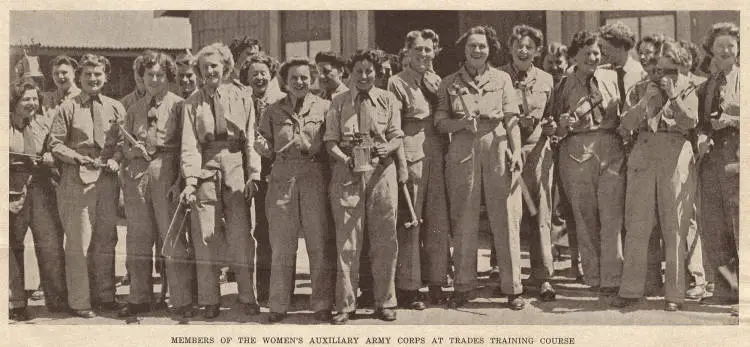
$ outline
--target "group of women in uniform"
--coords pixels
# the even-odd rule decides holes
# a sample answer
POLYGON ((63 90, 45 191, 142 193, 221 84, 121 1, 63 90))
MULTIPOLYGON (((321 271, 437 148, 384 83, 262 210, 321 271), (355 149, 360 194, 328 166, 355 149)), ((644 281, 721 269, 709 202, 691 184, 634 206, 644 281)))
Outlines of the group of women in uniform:
POLYGON ((141 90, 126 97, 127 106, 100 93, 111 72, 106 57, 85 53, 78 62, 63 56, 51 62, 57 91, 44 94, 26 73, 11 89, 11 319, 26 320, 22 243, 29 221, 37 244, 47 307, 90 319, 99 311, 118 309, 121 317, 148 313, 154 300, 151 274, 154 257, 165 256, 164 275, 174 313, 189 319, 198 305, 208 320, 220 315, 220 267, 229 266, 235 273, 241 310, 255 316, 267 300, 270 323, 286 318, 293 294, 298 235, 304 236, 310 266, 313 318, 344 325, 361 306, 372 305, 376 319, 395 321, 397 308, 426 309, 420 290, 427 285, 427 304, 460 307, 472 300, 476 287, 481 205, 486 208, 497 275, 492 277, 510 310, 524 309, 524 285, 534 288, 542 301, 555 301, 553 242, 555 225, 565 219, 575 274, 620 308, 637 302, 649 285, 660 286, 662 257, 666 260, 666 310, 680 309, 687 290, 686 262, 696 284, 687 294, 703 296, 709 280, 715 282, 714 301, 736 304, 736 258, 738 225, 739 31, 733 23, 714 24, 703 46, 711 62, 708 81, 701 83, 692 74, 699 58, 689 44, 656 35, 636 42, 631 30, 620 23, 575 34, 570 46, 545 45, 541 31, 526 25, 515 26, 504 47, 492 26, 473 26, 455 44, 459 69, 441 79, 431 67, 441 48, 438 34, 428 28, 407 33, 399 62, 389 62, 379 50, 358 50, 346 61, 332 53, 320 53, 314 61, 296 56, 281 65, 261 52, 258 42, 215 43, 175 59, 162 52, 145 52, 133 65, 141 90), (122 190, 127 222, 127 267, 131 284, 126 307, 116 304, 114 272, 118 191, 122 190), (521 234, 527 235, 532 270, 529 283, 521 282, 521 234), (508 64, 494 66, 500 53, 509 53, 508 64), (709 261, 692 256, 702 244, 709 261), (384 64, 402 69, 388 79, 384 64), (634 46, 640 52, 640 63, 628 55, 634 46), (59 180, 41 179, 58 168, 59 180), (534 66, 544 52, 544 69, 534 66), (450 285, 454 291, 449 300, 443 290, 450 285), (180 85, 177 94, 169 90, 172 82, 180 85))

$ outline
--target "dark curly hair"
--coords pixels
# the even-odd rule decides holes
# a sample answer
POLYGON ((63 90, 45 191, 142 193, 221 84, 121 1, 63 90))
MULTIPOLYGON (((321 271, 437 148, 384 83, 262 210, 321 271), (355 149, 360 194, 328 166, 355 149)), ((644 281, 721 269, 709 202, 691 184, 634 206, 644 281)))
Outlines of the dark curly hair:
POLYGON ((414 30, 407 33, 405 40, 404 48, 409 49, 411 48, 415 40, 419 37, 426 40, 431 40, 433 43, 433 49, 436 55, 440 52, 441 48, 439 45, 439 36, 434 30, 430 29, 423 29, 419 30, 414 30))
POLYGON ((172 57, 165 53, 153 51, 146 51, 141 57, 141 62, 137 72, 139 76, 143 77, 146 69, 148 69, 158 64, 166 72, 167 80, 171 83, 176 81, 176 64, 172 58, 172 57))
POLYGON ((257 46, 259 51, 261 51, 262 47, 261 43, 257 39, 251 38, 247 36, 241 37, 235 37, 232 41, 229 46, 231 53, 235 62, 240 63, 238 60, 243 51, 244 51, 248 48, 253 46, 257 46))
POLYGON ((55 67, 56 67, 60 65, 70 65, 74 72, 78 67, 78 63, 72 58, 66 55, 59 55, 52 59, 50 65, 53 71, 55 67))
MULTIPOLYGON (((286 86, 286 82, 288 75, 289 71, 292 67, 299 66, 308 66, 312 72, 315 67, 309 59, 305 57, 292 57, 287 60, 279 69, 279 74, 281 78, 279 79, 280 85, 282 89, 286 86)), ((312 83, 312 79, 310 82, 312 83)))
POLYGON ((331 66, 339 70, 343 70, 346 65, 345 59, 337 55, 331 51, 325 51, 319 52, 315 55, 315 64, 327 63, 331 64, 331 66))
POLYGON ((510 35, 507 43, 508 47, 512 47, 513 43, 520 40, 524 37, 528 37, 533 40, 537 48, 541 50, 543 48, 544 38, 542 31, 538 29, 525 24, 521 24, 513 27, 511 35, 510 35))
POLYGON ((471 28, 462 35, 455 43, 456 53, 456 57, 458 57, 460 64, 466 61, 465 48, 469 36, 476 34, 483 35, 487 38, 489 49, 489 55, 487 61, 488 63, 495 62, 500 60, 500 54, 502 47, 497 38, 497 33, 493 27, 486 25, 479 25, 471 28))
POLYGON ((375 71, 379 73, 382 72, 382 66, 383 56, 382 51, 373 49, 359 49, 354 52, 347 62, 347 69, 352 72, 354 65, 358 62, 367 60, 372 63, 375 71))
POLYGON ((690 68, 690 72, 695 73, 700 65, 701 60, 701 56, 699 47, 695 44, 691 42, 684 40, 679 40, 680 45, 687 50, 690 55, 691 64, 690 68))
POLYGON ((591 45, 596 44, 600 46, 599 37, 598 33, 591 31, 584 30, 576 33, 573 37, 571 43, 568 47, 568 52, 570 57, 575 57, 580 49, 591 45))
POLYGON ((711 56, 712 54, 711 50, 715 40, 719 36, 726 35, 736 37, 738 44, 738 56, 739 53, 740 30, 736 24, 729 22, 715 23, 710 30, 705 38, 702 46, 704 50, 707 54, 711 56))
POLYGON ((636 42, 636 38, 630 27, 619 21, 614 23, 604 25, 599 30, 600 37, 612 45, 618 48, 622 48, 629 51, 633 47, 636 42))
POLYGON ((636 51, 640 51, 640 48, 643 43, 649 43, 654 45, 656 53, 660 51, 663 44, 667 39, 666 35, 660 34, 653 34, 645 36, 637 43, 636 47, 636 51))

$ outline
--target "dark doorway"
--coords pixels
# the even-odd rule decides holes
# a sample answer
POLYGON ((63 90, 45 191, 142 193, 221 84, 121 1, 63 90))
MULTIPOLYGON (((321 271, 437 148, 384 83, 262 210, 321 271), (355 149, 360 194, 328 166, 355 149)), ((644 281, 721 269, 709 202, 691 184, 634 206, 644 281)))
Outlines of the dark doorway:
POLYGON ((457 69, 458 63, 453 50, 453 45, 459 34, 459 12, 455 11, 375 11, 375 40, 377 47, 395 55, 403 47, 406 34, 412 30, 427 28, 434 30, 438 33, 443 50, 436 58, 434 62, 434 68, 439 75, 444 77, 457 69))

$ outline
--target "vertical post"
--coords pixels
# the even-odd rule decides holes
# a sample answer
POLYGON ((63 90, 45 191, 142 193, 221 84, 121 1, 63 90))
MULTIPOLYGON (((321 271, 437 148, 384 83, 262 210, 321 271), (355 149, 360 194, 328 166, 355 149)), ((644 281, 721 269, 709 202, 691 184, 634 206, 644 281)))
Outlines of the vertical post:
POLYGON ((330 11, 330 23, 331 51, 339 55, 342 55, 342 48, 341 41, 342 37, 341 32, 341 22, 340 11, 336 10, 337 11, 330 11))

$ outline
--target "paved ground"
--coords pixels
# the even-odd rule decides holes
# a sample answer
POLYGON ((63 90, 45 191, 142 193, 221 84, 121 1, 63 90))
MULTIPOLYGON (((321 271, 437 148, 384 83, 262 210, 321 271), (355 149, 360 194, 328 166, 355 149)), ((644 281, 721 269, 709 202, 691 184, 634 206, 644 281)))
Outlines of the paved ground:
MULTIPOLYGON (((477 298, 461 309, 447 309, 443 307, 430 307, 423 311, 398 310, 398 321, 391 323, 383 322, 368 317, 372 310, 358 310, 359 318, 351 321, 351 325, 376 324, 392 325, 447 324, 502 325, 731 325, 739 324, 739 318, 729 316, 729 306, 704 306, 694 302, 686 302, 683 312, 663 312, 663 298, 657 297, 647 299, 627 310, 610 309, 608 299, 599 297, 596 292, 568 277, 570 262, 566 258, 556 264, 556 275, 553 282, 559 293, 555 302, 540 302, 534 296, 534 288, 528 288, 526 309, 519 311, 512 311, 502 307, 507 299, 493 297, 493 288, 488 286, 489 254, 488 243, 485 236, 478 257, 478 269, 481 283, 485 286, 477 290, 477 298)), ((264 307, 260 316, 246 317, 237 306, 236 283, 222 284, 222 312, 218 318, 206 322, 200 315, 188 322, 173 319, 165 309, 140 317, 135 321, 127 322, 112 313, 88 320, 71 317, 66 314, 51 314, 46 311, 43 301, 30 301, 30 312, 33 319, 22 324, 80 324, 103 325, 141 324, 148 325, 191 324, 265 324, 268 310, 264 307)), ((292 311, 283 323, 290 324, 320 324, 311 318, 311 311, 307 310, 310 293, 309 270, 304 244, 301 239, 299 251, 295 294, 292 311)), ((124 275, 124 228, 119 229, 120 240, 117 250, 117 275, 124 275)), ((528 277, 528 252, 523 252, 524 280, 528 277)), ((129 287, 118 287, 118 297, 125 300, 129 287)), ((30 254, 27 261, 34 261, 32 248, 28 247, 26 252, 30 254)), ((158 292, 160 288, 156 285, 154 291, 158 292)))

